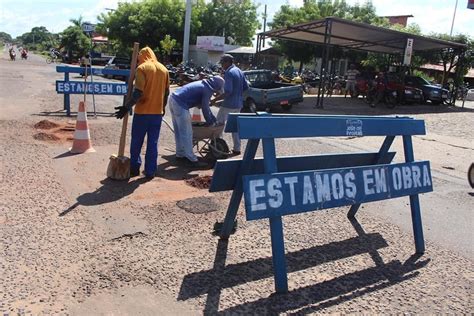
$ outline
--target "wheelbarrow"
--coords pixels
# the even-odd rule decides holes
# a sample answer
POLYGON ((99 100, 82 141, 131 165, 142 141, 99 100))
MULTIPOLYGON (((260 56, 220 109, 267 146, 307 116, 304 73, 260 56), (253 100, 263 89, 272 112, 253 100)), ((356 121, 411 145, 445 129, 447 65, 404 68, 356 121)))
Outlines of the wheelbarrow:
POLYGON ((193 146, 198 154, 205 159, 214 162, 218 159, 224 159, 228 158, 229 154, 229 148, 225 140, 220 137, 225 125, 211 126, 208 125, 204 122, 192 122, 193 136, 193 146))

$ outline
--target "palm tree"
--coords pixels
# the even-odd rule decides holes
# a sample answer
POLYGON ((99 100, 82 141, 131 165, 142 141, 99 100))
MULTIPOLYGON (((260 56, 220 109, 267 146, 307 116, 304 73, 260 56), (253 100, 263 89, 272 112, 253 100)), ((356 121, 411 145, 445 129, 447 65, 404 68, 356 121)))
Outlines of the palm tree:
POLYGON ((72 26, 76 26, 81 27, 84 21, 83 22, 83 18, 81 14, 77 19, 72 19, 68 20, 74 25, 72 26))

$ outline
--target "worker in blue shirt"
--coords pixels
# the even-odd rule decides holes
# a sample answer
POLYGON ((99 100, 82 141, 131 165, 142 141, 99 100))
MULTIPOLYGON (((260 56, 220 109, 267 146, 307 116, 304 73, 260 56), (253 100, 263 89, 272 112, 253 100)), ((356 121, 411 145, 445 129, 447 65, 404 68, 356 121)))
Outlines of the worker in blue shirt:
MULTIPOLYGON (((224 87, 224 93, 212 101, 212 104, 219 100, 224 99, 217 115, 217 120, 218 124, 225 124, 229 113, 239 113, 243 105, 243 92, 248 89, 248 85, 243 73, 234 63, 234 59, 232 55, 228 54, 224 54, 220 59, 220 63, 224 71, 224 78, 225 82, 224 87)), ((241 152, 241 142, 238 133, 232 133, 233 145, 232 153, 238 156, 241 152)))
POLYGON ((174 91, 169 97, 168 103, 171 111, 176 145, 176 157, 178 161, 182 161, 193 167, 200 168, 208 165, 199 161, 193 150, 193 139, 191 115, 189 109, 197 106, 202 110, 206 123, 210 125, 218 125, 217 121, 210 109, 209 105, 211 97, 215 94, 220 94, 224 85, 224 79, 218 75, 211 78, 190 83, 174 91))

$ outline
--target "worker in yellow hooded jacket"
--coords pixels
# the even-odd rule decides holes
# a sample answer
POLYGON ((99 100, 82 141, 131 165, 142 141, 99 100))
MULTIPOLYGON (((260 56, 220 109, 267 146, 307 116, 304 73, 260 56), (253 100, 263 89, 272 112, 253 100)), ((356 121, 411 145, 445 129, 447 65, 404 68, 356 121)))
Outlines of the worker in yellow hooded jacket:
POLYGON ((138 176, 142 162, 140 154, 145 135, 147 135, 147 144, 145 158, 145 176, 150 179, 154 177, 157 169, 158 149, 158 141, 163 117, 169 93, 169 73, 165 66, 158 61, 153 51, 148 46, 141 49, 138 55, 138 66, 136 70, 134 90, 132 94, 132 98, 123 106, 116 107, 117 112, 114 115, 121 120, 132 108, 135 104, 131 135, 130 156, 130 173, 131 177, 138 176))

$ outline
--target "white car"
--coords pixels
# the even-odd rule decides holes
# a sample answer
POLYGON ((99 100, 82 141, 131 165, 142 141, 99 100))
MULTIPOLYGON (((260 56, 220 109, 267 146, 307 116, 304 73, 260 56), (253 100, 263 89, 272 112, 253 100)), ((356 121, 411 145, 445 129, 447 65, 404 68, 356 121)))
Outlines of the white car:
POLYGON ((474 101, 474 89, 469 89, 467 93, 466 100, 467 101, 474 101))

